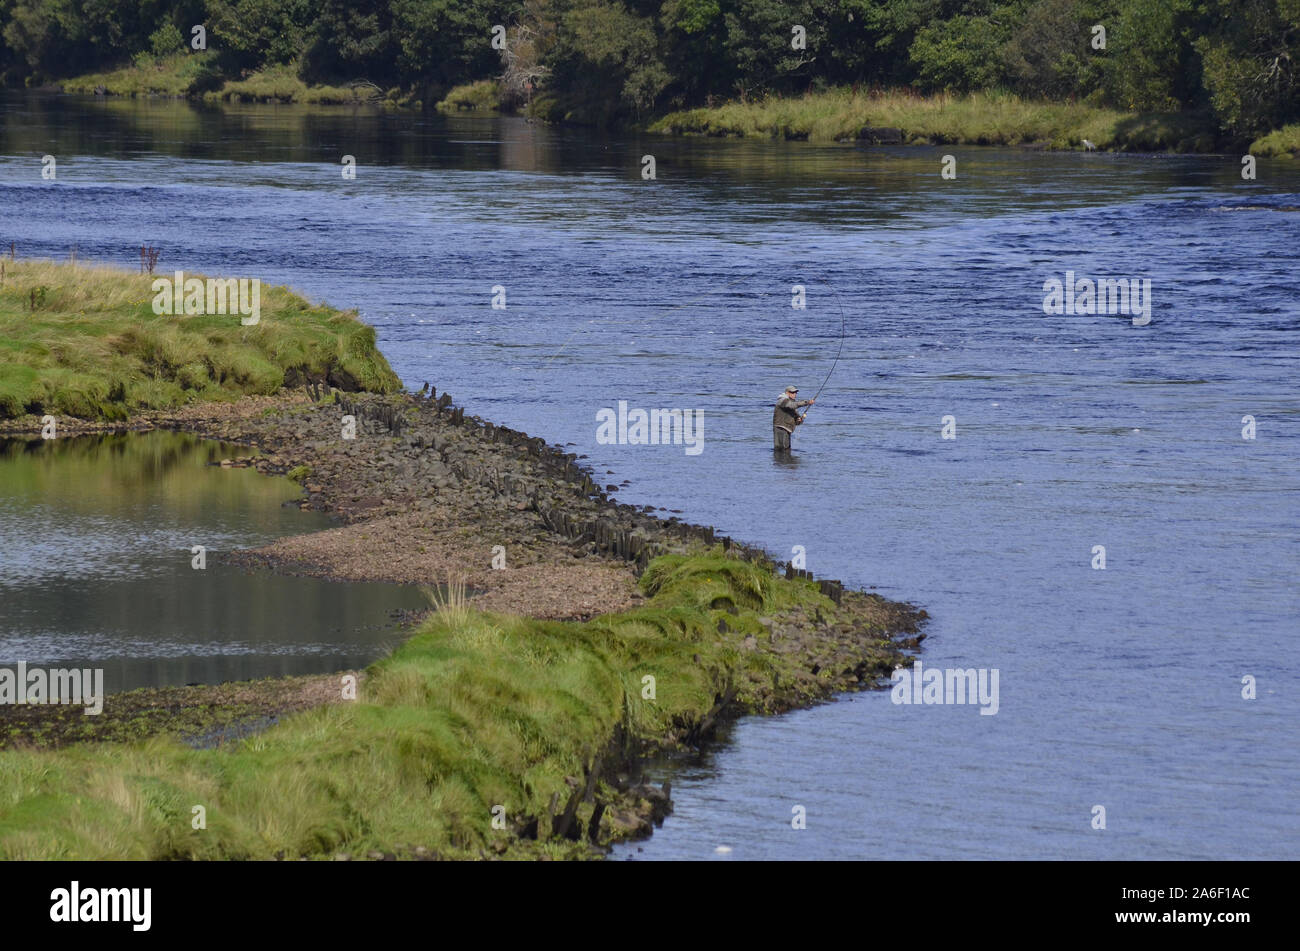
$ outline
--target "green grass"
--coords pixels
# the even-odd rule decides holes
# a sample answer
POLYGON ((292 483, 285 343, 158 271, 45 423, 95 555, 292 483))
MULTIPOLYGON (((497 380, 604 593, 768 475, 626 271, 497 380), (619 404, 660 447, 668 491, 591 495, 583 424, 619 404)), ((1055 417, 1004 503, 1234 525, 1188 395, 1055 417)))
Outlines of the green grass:
MULTIPOLYGON (((632 736, 652 741, 706 715, 727 683, 739 683, 741 703, 755 684, 798 677, 795 662, 770 651, 743 651, 745 634, 767 637, 758 617, 798 606, 834 610, 811 583, 780 579, 753 565, 712 554, 662 557, 652 564, 641 582, 650 599, 638 609, 585 622, 548 622, 474 612, 454 600, 430 618, 406 644, 372 667, 357 702, 307 711, 228 749, 195 751, 161 738, 130 744, 86 744, 48 752, 0 751, 0 859, 258 859, 382 851, 400 843, 425 846, 445 857, 472 857, 509 833, 491 829, 492 806, 503 805, 512 831, 571 795, 567 777, 582 778, 586 765, 609 747, 621 723, 632 736), (192 807, 206 809, 207 830, 191 828, 192 807), (656 697, 643 700, 643 676, 655 677, 656 697)), ((529 844, 557 855, 580 854, 578 845, 529 844)), ((584 804, 577 816, 585 822, 593 807, 584 804)))
POLYGON ((366 84, 351 86, 312 86, 298 78, 296 68, 292 66, 267 67, 250 75, 246 79, 227 81, 218 89, 206 92, 204 98, 244 102, 271 102, 327 105, 363 102, 377 102, 383 99, 384 93, 376 87, 366 84))
POLYGON ((444 99, 437 104, 437 109, 445 111, 471 110, 482 111, 493 111, 498 109, 500 101, 500 86, 496 80, 481 80, 453 87, 444 99))
POLYGON ((1300 154, 1300 123, 1294 123, 1280 128, 1255 140, 1251 145, 1249 150, 1250 154, 1261 156, 1269 156, 1292 157, 1300 154))
POLYGON ((349 86, 310 85, 298 78, 296 66, 273 66, 254 72, 242 79, 229 79, 217 71, 212 51, 180 53, 151 59, 143 57, 136 64, 111 71, 80 76, 59 82, 64 92, 90 94, 101 88, 109 95, 130 97, 159 96, 202 98, 212 101, 296 103, 318 105, 376 102, 396 98, 396 91, 385 92, 370 84, 360 83, 349 86))
POLYGON ((4 275, 0 282, 0 418, 43 413, 91 419, 124 419, 136 410, 172 408, 196 400, 232 400, 248 394, 274 394, 288 382, 327 380, 342 389, 395 393, 402 384, 377 349, 375 332, 352 313, 312 304, 283 287, 262 287, 260 323, 244 327, 237 315, 154 315, 152 277, 110 268, 22 259, 3 261, 4 275))
POLYGON ((900 128, 906 143, 1002 145, 1038 144, 1053 148, 1081 148, 1085 137, 1103 149, 1168 150, 1201 150, 1214 145, 1198 117, 1179 114, 1146 114, 1130 113, 1078 103, 1036 101, 1003 92, 922 96, 903 91, 855 93, 844 88, 792 98, 774 98, 671 113, 648 126, 651 132, 784 138, 829 141, 855 138, 866 127, 900 128))
POLYGON ((109 94, 132 97, 154 95, 181 97, 198 94, 220 83, 220 77, 213 68, 214 55, 210 50, 190 53, 178 53, 150 60, 144 59, 134 65, 102 73, 89 74, 61 81, 60 85, 65 92, 91 94, 100 86, 109 94))

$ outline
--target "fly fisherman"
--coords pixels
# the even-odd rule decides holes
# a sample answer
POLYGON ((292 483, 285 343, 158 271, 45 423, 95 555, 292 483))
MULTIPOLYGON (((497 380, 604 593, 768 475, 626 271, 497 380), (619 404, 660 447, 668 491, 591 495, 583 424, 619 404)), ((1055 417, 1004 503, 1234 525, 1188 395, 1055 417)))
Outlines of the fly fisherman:
POLYGON ((797 400, 797 388, 789 385, 775 405, 773 420, 774 452, 789 452, 791 448, 791 437, 795 427, 804 421, 797 410, 801 407, 812 405, 816 400, 797 400))

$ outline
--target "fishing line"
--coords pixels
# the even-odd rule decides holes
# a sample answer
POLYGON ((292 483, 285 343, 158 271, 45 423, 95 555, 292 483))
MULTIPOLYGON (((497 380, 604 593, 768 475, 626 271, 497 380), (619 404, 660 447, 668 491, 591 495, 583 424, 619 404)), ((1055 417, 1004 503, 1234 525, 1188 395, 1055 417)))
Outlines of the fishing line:
MULTIPOLYGON (((653 323, 664 317, 721 291, 754 277, 759 272, 755 272, 743 276, 721 286, 714 288, 671 308, 657 313, 648 318, 647 323, 653 323)), ((579 333, 581 329, 576 329, 565 338, 558 351, 539 369, 544 371, 562 354, 570 341, 579 333)), ((616 320, 615 318, 608 318, 598 323, 606 324, 616 320)), ((617 322, 626 323, 630 321, 624 320, 617 322)))
MULTIPOLYGON (((652 315, 645 323, 651 324, 675 312, 756 276, 760 272, 752 272, 689 299, 675 306, 652 315)), ((846 316, 840 296, 833 286, 827 283, 841 313, 841 335, 838 349, 826 376, 813 397, 814 402, 818 398, 831 378, 841 356, 846 338, 846 316)), ((539 369, 544 372, 565 351, 570 341, 579 333, 581 329, 575 329, 565 339, 558 350, 539 369)), ((612 322, 627 323, 627 320, 618 321, 614 318, 608 318, 598 323, 607 324, 612 322)), ((806 417, 811 407, 803 413, 801 419, 806 417)))
MULTIPOLYGON (((813 398, 814 403, 831 377, 837 365, 841 355, 846 337, 846 321, 845 312, 840 298, 833 286, 828 284, 836 300, 841 313, 841 336, 838 351, 826 376, 813 398)), ((810 405, 801 418, 806 418, 812 407, 810 405)))

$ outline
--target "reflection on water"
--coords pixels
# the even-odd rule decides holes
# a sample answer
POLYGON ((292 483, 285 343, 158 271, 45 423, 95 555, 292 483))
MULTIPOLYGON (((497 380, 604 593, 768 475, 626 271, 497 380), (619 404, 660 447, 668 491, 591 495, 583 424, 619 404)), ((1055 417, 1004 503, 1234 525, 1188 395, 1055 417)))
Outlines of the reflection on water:
POLYGON ((220 553, 328 526, 326 517, 283 505, 301 494, 289 479, 265 477, 250 469, 221 468, 211 464, 247 451, 185 434, 154 431, 45 440, 10 439, 0 443, 0 664, 103 667, 108 690, 330 671, 367 663, 403 637, 390 613, 425 606, 419 591, 397 585, 332 583, 221 565, 220 553), (195 545, 205 548, 205 568, 193 568, 195 545))

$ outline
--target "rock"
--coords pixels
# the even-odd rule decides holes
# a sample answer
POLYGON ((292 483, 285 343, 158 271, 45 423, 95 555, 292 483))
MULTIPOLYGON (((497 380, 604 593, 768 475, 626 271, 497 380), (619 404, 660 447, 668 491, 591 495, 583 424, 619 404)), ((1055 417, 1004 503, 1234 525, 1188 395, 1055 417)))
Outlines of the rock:
POLYGON ((645 783, 632 788, 627 791, 638 798, 649 800, 653 802, 664 802, 668 800, 668 795, 664 790, 651 784, 645 783))
POLYGON ((890 145, 903 145, 904 138, 902 130, 898 128, 884 127, 864 127, 858 132, 857 139, 871 144, 890 145))
POLYGON ((612 808, 605 812, 605 817, 613 831, 639 834, 649 833, 653 828, 652 823, 649 819, 629 809, 612 808))

